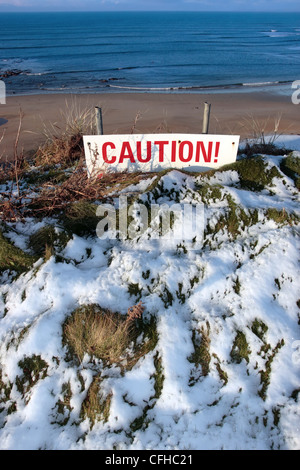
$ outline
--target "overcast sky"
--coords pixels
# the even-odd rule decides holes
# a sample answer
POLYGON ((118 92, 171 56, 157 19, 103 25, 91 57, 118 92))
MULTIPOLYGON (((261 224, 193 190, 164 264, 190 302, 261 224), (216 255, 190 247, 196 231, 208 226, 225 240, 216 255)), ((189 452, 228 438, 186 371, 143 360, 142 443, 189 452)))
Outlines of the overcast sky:
POLYGON ((0 11, 96 11, 105 11, 142 10, 146 11, 151 10, 169 10, 174 11, 178 10, 195 11, 266 11, 270 12, 275 11, 296 11, 300 12, 300 0, 200 0, 90 0, 87 2, 80 0, 0 0, 0 11))

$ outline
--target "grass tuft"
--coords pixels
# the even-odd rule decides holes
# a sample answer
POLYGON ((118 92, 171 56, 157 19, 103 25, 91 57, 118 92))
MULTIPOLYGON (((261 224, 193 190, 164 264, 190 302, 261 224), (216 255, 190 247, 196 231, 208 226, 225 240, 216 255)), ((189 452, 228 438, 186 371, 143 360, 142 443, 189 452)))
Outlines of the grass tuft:
POLYGON ((3 380, 3 373, 0 367, 0 413, 4 410, 10 400, 12 387, 13 387, 13 384, 9 382, 8 383, 3 380))
POLYGON ((232 348, 230 354, 232 361, 238 364, 242 363, 243 358, 248 364, 249 362, 249 356, 251 352, 248 345, 246 337, 244 333, 240 331, 237 331, 232 348))
MULTIPOLYGON (((193 329, 192 336, 192 340, 194 348, 194 352, 192 354, 188 359, 191 363, 195 364, 195 368, 201 366, 201 375, 205 377, 209 374, 211 358, 210 349, 210 344, 211 342, 209 334, 210 334, 210 326, 207 321, 206 326, 206 329, 203 325, 197 333, 193 329)), ((189 383, 192 387, 196 383, 197 379, 191 376, 189 383)))
POLYGON ((265 336, 268 330, 268 326, 262 321, 256 318, 253 322, 251 326, 251 330, 260 340, 264 342, 265 340, 265 336))
POLYGON ((265 217, 270 220, 272 220, 277 224, 280 226, 287 225, 293 225, 299 222, 299 218, 296 214, 292 214, 288 213, 285 209, 279 210, 275 208, 268 208, 265 213, 265 217))
POLYGON ((80 416, 82 420, 88 419, 91 425, 91 428, 99 421, 107 422, 109 418, 110 407, 112 395, 112 393, 105 394, 101 389, 101 385, 104 379, 99 376, 95 376, 87 392, 86 398, 84 400, 81 407, 80 416))
POLYGON ((126 349, 129 347, 133 337, 131 325, 127 322, 125 316, 105 310, 94 304, 82 306, 73 312, 64 324, 63 331, 63 342, 67 344, 72 354, 82 363, 85 354, 101 359, 104 363, 121 365, 124 360, 126 349))
POLYGON ((23 360, 19 361, 18 366, 22 369, 23 373, 22 376, 17 376, 16 381, 16 385, 18 390, 24 397, 39 380, 43 379, 47 376, 48 364, 42 359, 40 355, 34 355, 30 357, 25 356, 23 360))
POLYGON ((156 327, 156 322, 153 317, 147 322, 141 319, 134 320, 128 315, 123 315, 103 309, 94 303, 77 308, 67 319, 63 327, 63 342, 68 348, 69 358, 81 363, 85 355, 99 359, 107 366, 115 365, 127 370, 131 369, 137 362, 142 357, 155 348, 158 339, 156 327), (137 344, 137 338, 142 335, 144 340, 137 344))
POLYGON ((65 209, 60 217, 62 223, 67 231, 73 234, 73 233, 79 236, 90 235, 96 235, 96 228, 98 223, 100 219, 96 214, 97 206, 89 201, 81 200, 72 203, 65 209))
POLYGON ((267 359, 265 366, 265 370, 260 370, 261 387, 258 393, 261 398, 265 401, 267 396, 267 391, 270 384, 271 370, 271 366, 274 359, 276 355, 279 351, 285 344, 283 339, 277 342, 277 344, 273 350, 269 353, 271 347, 269 344, 265 344, 261 349, 260 354, 264 354, 267 359))
POLYGON ((65 246, 69 239, 68 235, 63 232, 59 234, 56 231, 54 225, 46 225, 38 230, 30 236, 28 244, 35 254, 39 256, 45 256, 46 259, 48 253, 53 253, 55 244, 59 244, 62 248, 65 246))
POLYGON ((94 115, 91 108, 81 109, 75 101, 70 104, 66 102, 66 106, 65 110, 61 112, 66 127, 63 129, 54 124, 49 128, 44 128, 45 143, 39 147, 35 157, 35 163, 37 166, 52 167, 59 164, 63 167, 70 166, 80 159, 84 157, 83 135, 89 135, 93 133, 93 123, 94 115))

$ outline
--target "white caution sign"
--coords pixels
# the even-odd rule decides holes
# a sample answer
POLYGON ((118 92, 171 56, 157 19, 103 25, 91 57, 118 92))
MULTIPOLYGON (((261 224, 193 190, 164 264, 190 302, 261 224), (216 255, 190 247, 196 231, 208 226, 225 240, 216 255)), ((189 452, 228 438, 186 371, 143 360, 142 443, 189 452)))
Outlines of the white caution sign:
POLYGON ((206 169, 217 168, 236 161, 240 136, 199 134, 132 134, 130 135, 96 135, 83 137, 86 161, 89 175, 108 169, 115 171, 157 171, 169 168, 184 169, 194 171, 202 171, 206 169))

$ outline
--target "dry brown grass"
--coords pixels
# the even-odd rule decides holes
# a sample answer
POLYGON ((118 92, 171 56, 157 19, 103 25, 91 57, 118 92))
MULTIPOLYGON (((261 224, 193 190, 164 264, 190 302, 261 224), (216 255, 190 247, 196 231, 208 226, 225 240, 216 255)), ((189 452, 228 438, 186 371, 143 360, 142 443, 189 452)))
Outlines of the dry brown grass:
MULTIPOLYGON (((188 359, 191 362, 195 364, 196 368, 200 365, 201 367, 201 372, 202 376, 207 376, 209 372, 211 359, 210 348, 211 341, 210 338, 210 326, 209 322, 206 322, 206 326, 201 326, 198 332, 193 330, 192 340, 194 347, 194 351, 188 359)), ((190 379, 190 385, 193 385, 197 382, 193 376, 190 379)))
POLYGON ((105 366, 117 365, 122 371, 131 370, 138 361, 156 347, 158 337, 155 318, 151 317, 149 321, 145 321, 141 318, 144 308, 140 303, 128 309, 127 315, 123 315, 118 313, 109 311, 101 308, 95 304, 85 305, 76 309, 68 318, 64 324, 63 329, 63 343, 67 346, 69 359, 81 363, 86 354, 92 359, 95 358, 102 360, 105 366), (141 337, 141 334, 143 339, 137 343, 136 339, 141 337))
MULTIPOLYGON (((137 172, 133 174, 127 171, 116 173, 105 171, 89 179, 85 164, 83 140, 83 134, 91 134, 93 130, 94 114, 91 109, 80 110, 75 101, 71 107, 67 105, 67 110, 64 115, 65 129, 60 129, 54 124, 44 131, 45 143, 39 147, 33 161, 29 162, 25 160, 23 152, 18 151, 20 133, 22 122, 22 113, 20 109, 20 120, 15 142, 14 150, 15 156, 14 161, 10 165, 0 166, 0 183, 5 183, 5 188, 0 196, 0 216, 5 221, 13 221, 22 220, 26 217, 45 217, 54 215, 66 209, 73 203, 80 201, 102 201, 107 198, 117 184, 119 191, 129 185, 137 183, 142 179, 150 177, 148 173, 137 172)), ((134 132, 140 113, 138 112, 131 131, 134 132)))
POLYGON ((261 153, 268 153, 274 155, 280 154, 281 149, 277 148, 275 144, 276 140, 283 134, 288 133, 288 128, 282 130, 281 124, 282 114, 280 113, 274 116, 270 116, 263 120, 250 115, 243 119, 242 127, 244 128, 249 136, 246 140, 246 149, 240 153, 244 153, 248 156, 261 153))
POLYGON ((51 166, 55 165, 60 164, 64 167, 69 166, 82 157, 84 152, 82 135, 78 134, 69 137, 65 136, 54 136, 48 140, 42 145, 38 148, 35 158, 35 164, 38 166, 51 166))
POLYGON ((53 184, 53 182, 46 183, 40 186, 39 191, 39 195, 26 205, 25 213, 29 215, 50 215, 59 210, 64 208, 71 203, 83 199, 89 201, 97 198, 101 199, 100 184, 96 181, 89 180, 85 169, 83 165, 79 165, 70 175, 66 180, 61 183, 53 184))
MULTIPOLYGON (((63 342, 68 348, 67 360, 74 360, 80 364, 87 354, 90 360, 95 364, 95 358, 101 359, 104 367, 116 366, 120 368, 121 373, 132 369, 139 359, 155 349, 158 339, 155 317, 151 317, 150 321, 146 322, 142 320, 144 308, 141 302, 128 309, 127 315, 123 315, 106 310, 95 304, 85 305, 76 309, 69 317, 63 325, 63 342), (142 333, 143 339, 137 342, 137 340, 142 333)), ((88 389, 81 407, 80 416, 82 420, 88 419, 92 428, 97 421, 108 422, 112 395, 111 390, 104 385, 106 374, 102 372, 95 375, 91 384, 88 389)))
POLYGON ((105 395, 101 389, 102 381, 101 377, 95 376, 87 392, 86 398, 84 400, 82 404, 80 415, 81 419, 89 419, 92 428, 97 421, 107 422, 109 417, 110 408, 112 393, 105 395))
POLYGON ((97 306, 93 305, 88 305, 78 309, 69 317, 64 326, 64 340, 68 345, 71 351, 75 355, 80 363, 86 354, 99 358, 105 363, 120 365, 126 358, 126 351, 134 337, 134 330, 132 322, 122 315, 108 311, 102 310, 97 306))
MULTIPOLYGON (((25 217, 45 217, 54 215, 68 208, 72 203, 80 201, 101 201, 105 200, 113 190, 114 186, 118 185, 118 191, 132 184, 136 184, 143 179, 149 178, 149 173, 130 173, 126 171, 119 173, 105 173, 99 178, 89 178, 83 160, 77 164, 77 167, 66 173, 60 170, 57 172, 62 178, 62 183, 60 178, 51 178, 48 172, 41 170, 37 173, 18 167, 18 192, 12 195, 12 191, 6 191, 1 193, 2 199, 0 203, 0 214, 2 219, 6 221, 12 221, 21 220, 25 217), (32 183, 26 184, 20 187, 20 183, 30 181, 33 176, 39 181, 47 180, 40 183, 36 186, 32 183), (35 191, 33 198, 32 193, 33 185, 35 191)), ((16 183, 15 172, 15 167, 3 170, 4 181, 9 182, 11 189, 16 183)), ((151 173, 152 178, 155 173, 151 173)))
POLYGON ((61 110, 62 119, 65 124, 64 129, 54 123, 49 127, 44 126, 43 134, 46 142, 39 147, 35 157, 35 164, 43 166, 51 166, 59 164, 65 167, 69 166, 76 161, 84 157, 83 136, 92 134, 94 130, 94 123, 93 125, 94 116, 92 108, 87 108, 81 109, 75 99, 69 104, 66 100, 66 106, 65 110, 61 110))

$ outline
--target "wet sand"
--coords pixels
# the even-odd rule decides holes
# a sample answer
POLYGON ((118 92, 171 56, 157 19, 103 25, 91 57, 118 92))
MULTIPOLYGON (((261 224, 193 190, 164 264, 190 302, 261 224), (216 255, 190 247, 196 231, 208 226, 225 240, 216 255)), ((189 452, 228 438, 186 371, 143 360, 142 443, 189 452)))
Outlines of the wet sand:
POLYGON ((0 155, 3 161, 13 159, 16 137, 19 124, 20 110, 23 116, 18 149, 30 157, 46 139, 46 135, 55 132, 58 136, 66 127, 66 119, 91 109, 91 116, 95 115, 93 107, 98 106, 102 108, 104 134, 155 133, 202 133, 204 101, 211 103, 209 134, 219 134, 240 135, 242 139, 254 137, 254 132, 264 130, 265 134, 272 133, 279 120, 278 132, 282 134, 300 134, 300 105, 294 105, 291 100, 291 96, 276 95, 275 93, 251 92, 247 93, 189 94, 131 93, 91 94, 72 95, 68 94, 50 94, 6 97, 6 105, 0 104, 0 155))

